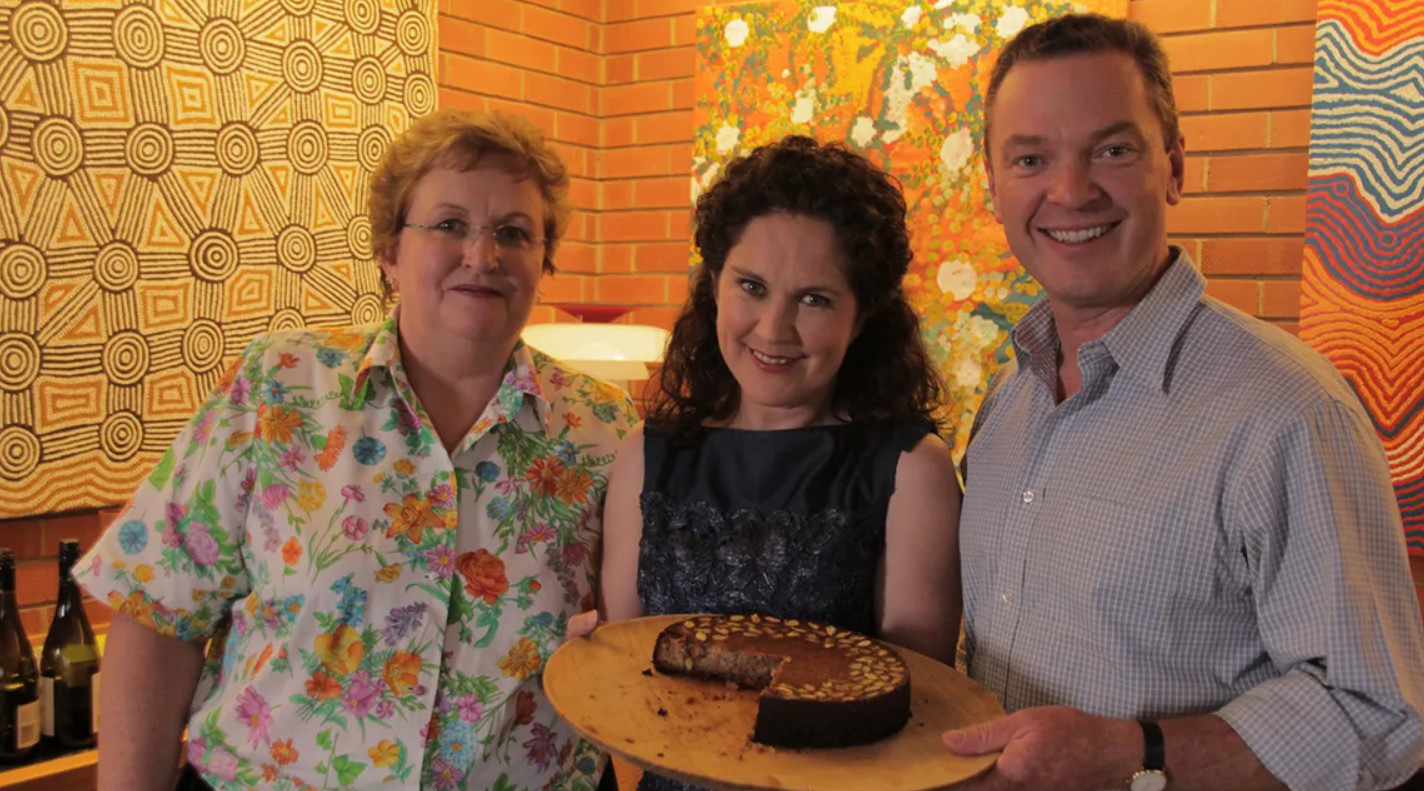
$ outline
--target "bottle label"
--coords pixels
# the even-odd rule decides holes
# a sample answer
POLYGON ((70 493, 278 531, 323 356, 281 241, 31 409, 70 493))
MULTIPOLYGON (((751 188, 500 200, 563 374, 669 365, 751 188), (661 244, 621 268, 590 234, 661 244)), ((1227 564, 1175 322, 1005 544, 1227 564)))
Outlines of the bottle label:
POLYGON ((99 729, 100 713, 100 707, 99 703, 100 693, 100 672, 96 671, 91 678, 91 704, 92 732, 97 734, 99 729))
POLYGON ((40 683, 41 727, 42 735, 47 738, 55 737, 55 701, 54 697, 55 687, 54 679, 46 676, 41 676, 40 683))
POLYGON ((26 750, 35 746, 40 741, 40 704, 38 700, 18 706, 16 710, 16 733, 18 750, 26 750))

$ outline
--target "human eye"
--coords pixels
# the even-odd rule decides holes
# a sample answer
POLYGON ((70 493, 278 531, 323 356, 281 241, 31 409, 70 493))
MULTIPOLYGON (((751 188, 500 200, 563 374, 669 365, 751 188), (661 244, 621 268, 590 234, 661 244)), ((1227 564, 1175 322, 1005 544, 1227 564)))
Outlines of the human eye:
POLYGON ((1030 170, 1040 168, 1044 163, 1044 158, 1037 154, 1021 154, 1010 157, 1010 165, 1017 169, 1030 170))
POLYGON ((764 284, 752 278, 742 278, 737 281, 739 288, 746 293, 753 296, 760 296, 764 294, 766 289, 764 284))
POLYGON ((501 245, 512 246, 526 246, 532 241, 532 234, 524 228, 517 225, 505 224, 496 227, 493 232, 496 242, 501 245))
POLYGON ((1136 151, 1135 146, 1124 142, 1116 142, 1103 146, 1099 151, 1099 158, 1108 161, 1122 162, 1123 161, 1129 161, 1134 158, 1136 151))
POLYGON ((464 221, 457 218, 448 218, 435 223, 432 227, 437 231, 446 236, 463 238, 466 234, 468 226, 464 221))
POLYGON ((832 303, 831 299, 824 295, 815 293, 809 293, 802 296, 801 302, 809 307, 820 308, 827 308, 831 307, 832 303))

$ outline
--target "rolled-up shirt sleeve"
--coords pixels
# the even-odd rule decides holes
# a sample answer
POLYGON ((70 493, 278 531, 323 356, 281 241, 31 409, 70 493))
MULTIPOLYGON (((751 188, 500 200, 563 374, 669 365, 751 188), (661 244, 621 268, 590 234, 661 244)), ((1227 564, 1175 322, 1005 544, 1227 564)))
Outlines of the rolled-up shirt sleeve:
POLYGON ((1424 638, 1406 557, 1401 522, 1387 464, 1372 425, 1358 405, 1327 402, 1289 419, 1257 458, 1245 461, 1241 478, 1230 485, 1222 507, 1240 529, 1265 651, 1281 675, 1254 687, 1217 710, 1272 774, 1294 791, 1392 788, 1421 767, 1421 705, 1424 699, 1424 638))
POLYGON ((76 581, 99 600, 161 634, 187 640, 201 640, 211 636, 232 601, 247 594, 251 585, 243 558, 246 508, 259 483, 251 449, 253 436, 262 429, 266 408, 257 404, 263 363, 255 344, 234 363, 136 491, 131 501, 75 568, 76 581))

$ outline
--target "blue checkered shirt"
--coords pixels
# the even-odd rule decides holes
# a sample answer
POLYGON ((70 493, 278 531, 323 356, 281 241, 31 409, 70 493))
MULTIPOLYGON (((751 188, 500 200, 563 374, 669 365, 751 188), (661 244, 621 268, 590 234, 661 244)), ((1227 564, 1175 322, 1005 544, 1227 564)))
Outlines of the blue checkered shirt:
POLYGON ((1012 335, 1017 359, 996 375, 979 414, 965 461, 966 492, 960 526, 969 674, 1001 698, 1007 710, 1064 703, 1104 717, 1155 718, 1214 712, 1232 726, 1268 770, 1294 790, 1385 789, 1421 767, 1421 704, 1424 700, 1424 642, 1387 463, 1369 418, 1346 382, 1325 359, 1289 335, 1205 296, 1203 279, 1181 252, 1143 301, 1106 335, 1079 350, 1082 389, 1055 406, 1058 339, 1046 299, 1025 314, 1012 335))

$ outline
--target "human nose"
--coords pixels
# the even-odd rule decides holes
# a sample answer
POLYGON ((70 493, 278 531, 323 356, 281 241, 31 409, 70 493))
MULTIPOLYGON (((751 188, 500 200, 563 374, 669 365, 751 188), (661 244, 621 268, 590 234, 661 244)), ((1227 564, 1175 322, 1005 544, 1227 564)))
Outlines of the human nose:
POLYGON ((494 237, 493 228, 489 226, 479 225, 471 226, 463 241, 465 245, 462 264, 475 268, 493 269, 498 264, 499 249, 494 237))
POLYGON ((1069 208, 1081 208, 1096 200, 1103 194, 1094 177, 1090 163, 1075 159, 1064 159, 1052 170, 1049 199, 1052 203, 1069 208))
POLYGON ((796 337, 795 325, 796 315, 796 304, 780 300, 768 300, 762 305, 757 328, 760 336, 768 342, 787 342, 794 341, 796 337))

